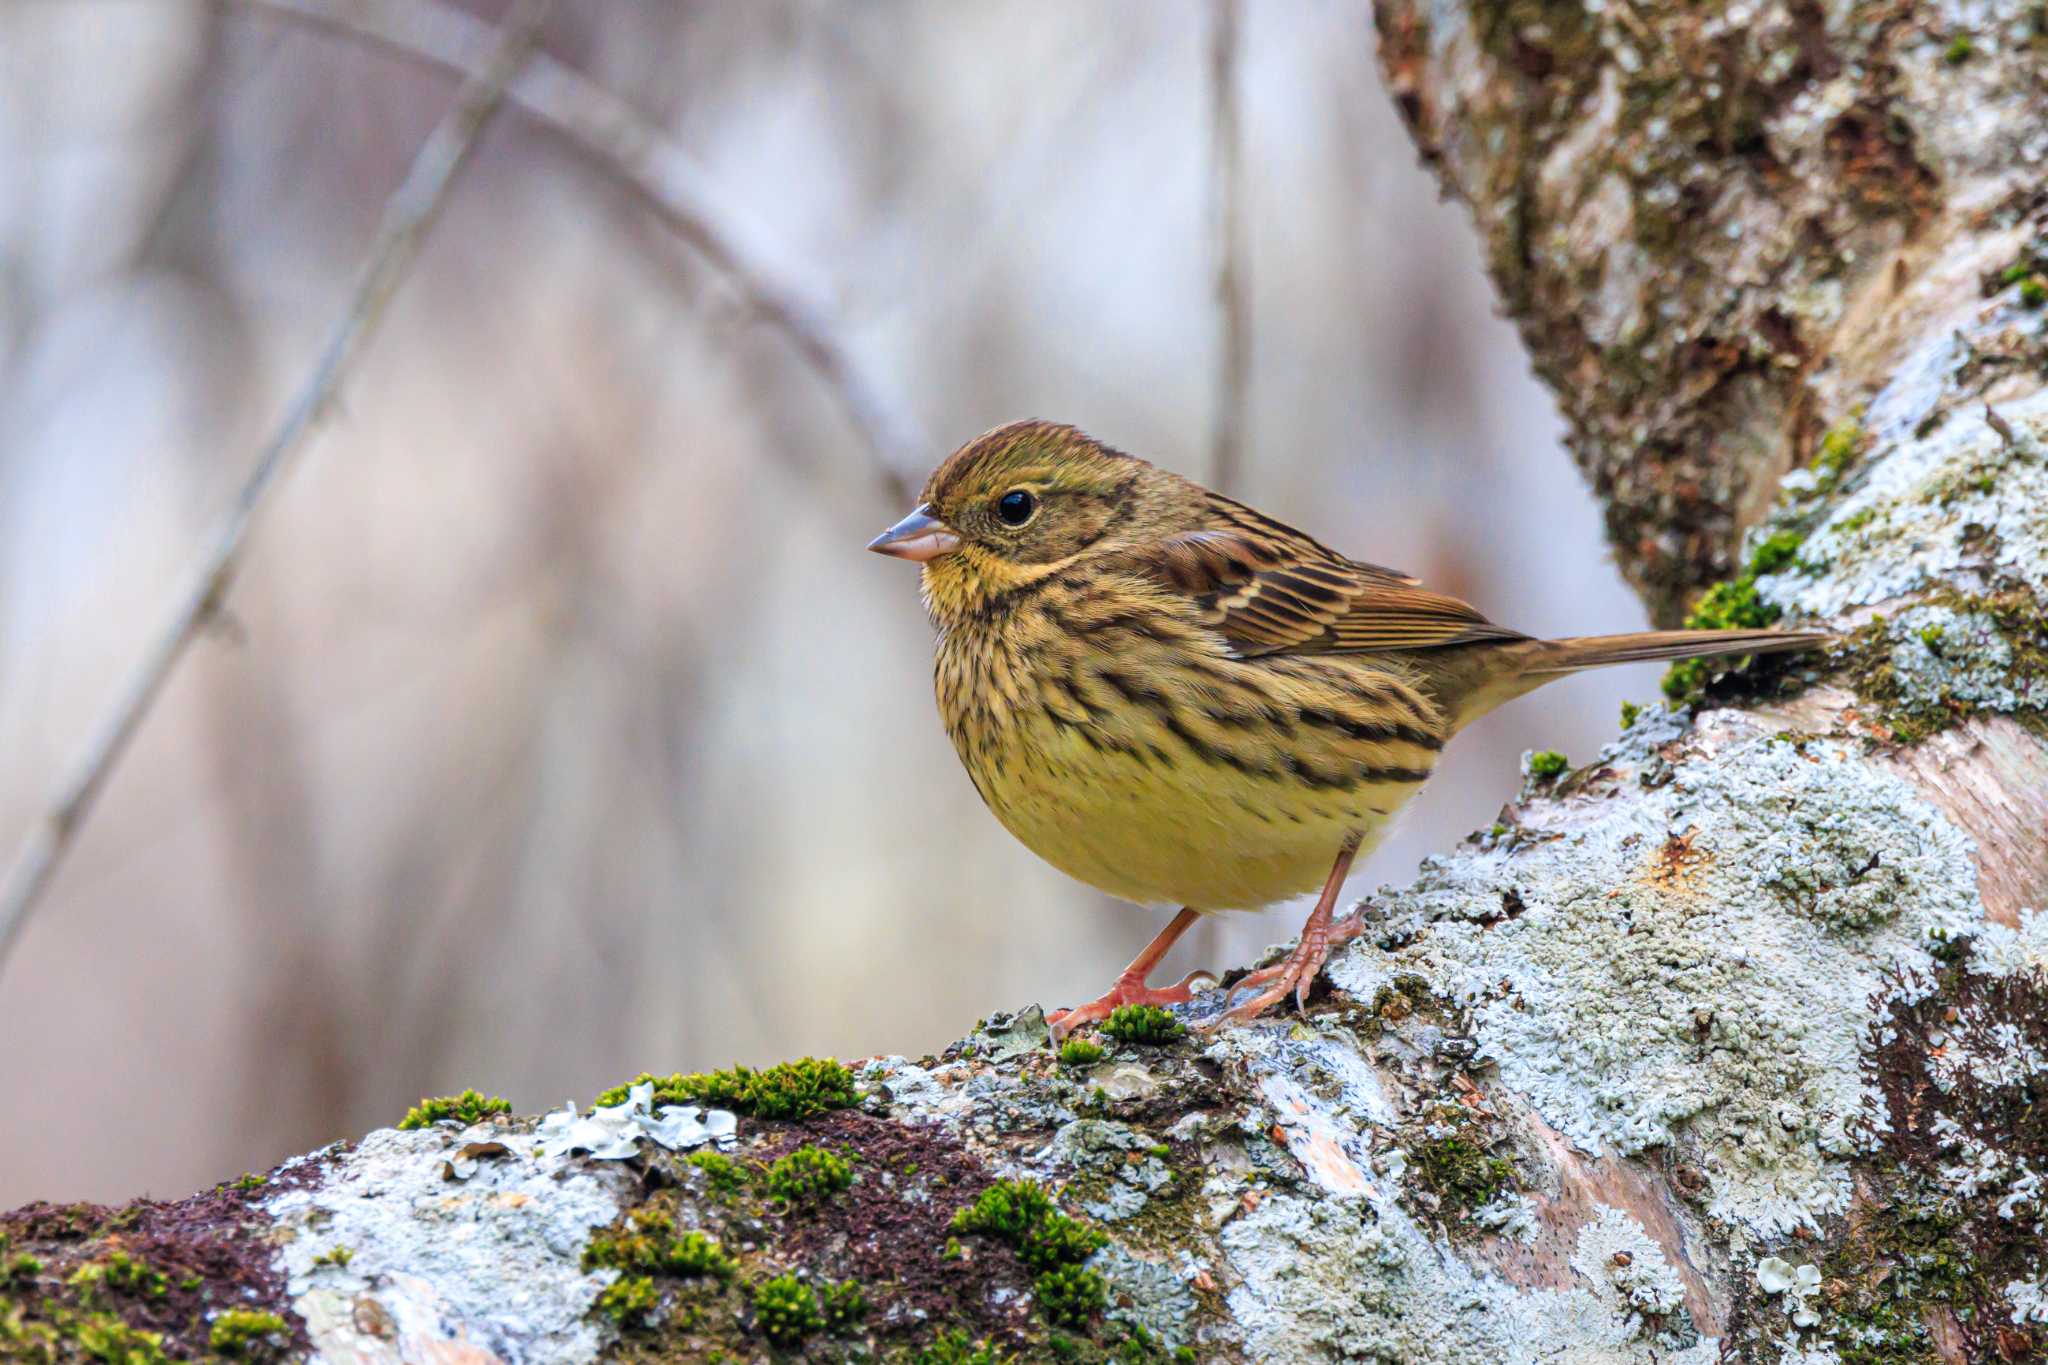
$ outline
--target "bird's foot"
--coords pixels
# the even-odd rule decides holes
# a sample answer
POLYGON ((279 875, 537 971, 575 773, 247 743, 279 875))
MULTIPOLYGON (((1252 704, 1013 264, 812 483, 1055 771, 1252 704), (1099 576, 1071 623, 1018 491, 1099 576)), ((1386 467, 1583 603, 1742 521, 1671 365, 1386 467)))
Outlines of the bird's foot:
POLYGON ((1105 1019, 1120 1005, 1150 1005, 1163 1006, 1186 1003, 1194 995, 1194 983, 1205 979, 1213 984, 1216 979, 1213 973, 1199 969, 1190 973, 1175 985, 1161 988, 1148 987, 1141 975, 1126 972, 1097 1000, 1070 1009, 1057 1011, 1047 1017, 1053 1040, 1056 1044, 1082 1025, 1105 1019))
POLYGON ((1324 966, 1331 948, 1361 935, 1369 926, 1368 905, 1362 904, 1342 921, 1318 925, 1311 919, 1295 948, 1278 963, 1252 972, 1228 986, 1230 994, 1270 984, 1267 989, 1200 1026, 1211 1031, 1228 1022, 1246 1022, 1256 1018, 1283 1000, 1291 989, 1294 993, 1298 1010, 1305 1012, 1307 997, 1315 979, 1324 966))

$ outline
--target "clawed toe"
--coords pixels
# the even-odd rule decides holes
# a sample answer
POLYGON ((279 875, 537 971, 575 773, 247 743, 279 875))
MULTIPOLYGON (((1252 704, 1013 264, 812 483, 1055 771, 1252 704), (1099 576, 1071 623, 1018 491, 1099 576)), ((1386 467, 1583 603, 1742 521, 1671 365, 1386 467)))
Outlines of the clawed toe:
POLYGON ((1254 971, 1232 983, 1227 989, 1232 996, 1241 991, 1265 986, 1263 991, 1198 1026, 1202 1031, 1212 1031, 1230 1022, 1246 1022, 1258 1018, 1279 1003, 1292 991, 1298 1008, 1304 1012, 1313 982, 1326 964, 1330 948, 1359 936, 1371 925, 1370 906, 1362 903, 1349 917, 1318 930, 1312 922, 1301 941, 1280 962, 1254 971))
POLYGON ((1167 1006, 1186 1003, 1194 995, 1196 981, 1217 982, 1214 973, 1197 968, 1172 986, 1155 988, 1146 985, 1142 979, 1120 978, 1102 997, 1071 1009, 1056 1011, 1046 1017, 1054 1041, 1058 1042, 1082 1026, 1105 1019, 1118 1007, 1124 1005, 1144 1005, 1167 1006))
POLYGON ((1265 990, 1199 1026, 1205 1031, 1212 1031, 1230 1022, 1242 1023, 1258 1018, 1293 992, 1299 1009, 1305 1010, 1308 993, 1327 956, 1327 943, 1312 937, 1299 945, 1281 963, 1261 969, 1234 983, 1229 989, 1234 995, 1239 989, 1271 983, 1265 990))

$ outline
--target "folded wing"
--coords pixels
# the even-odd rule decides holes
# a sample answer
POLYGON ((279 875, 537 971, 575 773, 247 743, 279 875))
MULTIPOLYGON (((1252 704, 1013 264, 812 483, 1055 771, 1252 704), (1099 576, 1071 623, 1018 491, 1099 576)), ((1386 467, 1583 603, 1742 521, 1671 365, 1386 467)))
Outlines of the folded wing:
POLYGON ((1521 633, 1491 623, 1466 601, 1425 589, 1411 576, 1383 567, 1346 559, 1305 535, 1237 503, 1217 497, 1209 527, 1168 538, 1148 551, 1144 565, 1166 584, 1192 598, 1203 621, 1225 637, 1240 656, 1421 650, 1474 642, 1522 639, 1521 633))

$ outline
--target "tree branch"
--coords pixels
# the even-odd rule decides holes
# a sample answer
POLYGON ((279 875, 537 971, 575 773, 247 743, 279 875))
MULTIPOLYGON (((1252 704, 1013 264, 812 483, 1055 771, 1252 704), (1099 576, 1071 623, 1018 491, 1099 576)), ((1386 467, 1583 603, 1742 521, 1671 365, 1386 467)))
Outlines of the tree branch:
POLYGON ((1219 332, 1210 483, 1224 492, 1237 492, 1244 455, 1250 355, 1250 308, 1241 195, 1242 156, 1237 85, 1242 21, 1239 0, 1213 0, 1210 76, 1212 204, 1214 222, 1215 290, 1219 332))
MULTIPOLYGON (((507 98, 522 112, 565 138, 632 190, 722 275, 763 321, 782 333, 835 399, 867 447, 880 492, 893 505, 909 501, 930 459, 930 448, 918 425, 841 337, 838 324, 825 306, 771 268, 757 232, 728 207, 705 173, 666 133, 613 93, 542 52, 507 87, 507 98)), ((474 74, 485 60, 490 26, 438 0, 244 0, 249 4, 319 24, 442 68, 474 74)))
POLYGON ((298 453, 327 412, 417 253, 422 239, 445 202, 454 179, 529 52, 552 0, 521 0, 507 24, 494 34, 489 52, 459 91, 453 107, 425 140, 407 176, 390 200, 348 307, 283 422, 264 448, 211 539, 190 581, 53 800, 21 846, 0 891, 0 969, 112 773, 186 649, 219 608, 232 584, 248 534, 298 453))

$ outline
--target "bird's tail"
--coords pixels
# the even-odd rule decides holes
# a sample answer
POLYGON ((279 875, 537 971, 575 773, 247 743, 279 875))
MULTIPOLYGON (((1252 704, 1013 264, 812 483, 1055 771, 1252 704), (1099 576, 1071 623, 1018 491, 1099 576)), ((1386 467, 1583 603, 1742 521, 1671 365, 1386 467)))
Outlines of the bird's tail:
POLYGON ((1835 638, 1828 632, 1761 629, 1737 630, 1689 630, 1655 631, 1538 641, 1524 663, 1524 671, 1547 681, 1547 676, 1622 663, 1794 652, 1819 648, 1835 638))
POLYGON ((1454 731, 1510 700, 1566 674, 1597 667, 1638 662, 1767 654, 1811 650, 1830 644, 1836 637, 1826 631, 1746 629, 1654 631, 1548 640, 1525 639, 1469 646, 1463 658, 1454 657, 1464 651, 1447 650, 1440 666, 1454 731))

